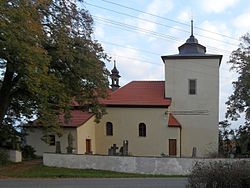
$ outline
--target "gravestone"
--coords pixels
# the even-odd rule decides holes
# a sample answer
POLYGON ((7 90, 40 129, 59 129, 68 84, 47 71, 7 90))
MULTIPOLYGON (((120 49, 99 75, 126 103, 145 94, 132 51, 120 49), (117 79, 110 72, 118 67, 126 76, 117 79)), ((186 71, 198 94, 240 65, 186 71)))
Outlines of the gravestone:
POLYGON ((122 156, 123 156, 123 147, 124 146, 120 147, 119 151, 119 155, 122 156))
POLYGON ((61 153, 61 150, 60 141, 57 141, 56 144, 56 153, 61 153))
POLYGON ((196 158, 197 154, 197 148, 195 147, 193 147, 192 154, 192 158, 196 158))
POLYGON ((111 150, 113 151, 113 155, 117 155, 116 149, 117 151, 118 147, 115 145, 117 144, 113 144, 113 146, 111 146, 111 150))
POLYGON ((123 156, 128 156, 128 140, 124 140, 123 142, 122 153, 123 156))
POLYGON ((108 155, 115 156, 117 155, 128 156, 128 141, 126 140, 123 141, 123 145, 124 146, 120 147, 120 149, 118 148, 116 144, 113 144, 108 150, 108 155), (119 151, 119 152, 116 151, 119 149, 119 151))
POLYGON ((74 150, 73 145, 73 140, 74 140, 73 136, 71 132, 69 132, 68 137, 68 147, 65 149, 67 149, 67 153, 72 154, 73 152, 73 148, 74 150))
POLYGON ((118 147, 115 145, 117 144, 113 144, 111 147, 111 148, 108 149, 108 155, 114 156, 117 155, 116 149, 117 151, 118 147))
POLYGON ((112 149, 110 148, 108 148, 108 154, 110 157, 113 153, 112 154, 112 149))

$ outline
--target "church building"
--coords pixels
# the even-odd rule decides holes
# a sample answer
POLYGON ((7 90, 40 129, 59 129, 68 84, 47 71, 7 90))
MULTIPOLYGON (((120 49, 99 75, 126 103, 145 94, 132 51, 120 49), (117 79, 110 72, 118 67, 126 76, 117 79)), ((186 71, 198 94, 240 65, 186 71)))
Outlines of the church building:
POLYGON ((100 102, 106 107, 107 114, 103 116, 99 123, 95 123, 95 118, 93 114, 76 110, 72 110, 72 117, 68 123, 63 124, 64 135, 60 138, 55 135, 50 135, 50 143, 48 144, 41 141, 42 131, 39 127, 33 128, 33 131, 27 128, 28 135, 26 139, 28 144, 35 148, 37 155, 42 155, 43 152, 56 152, 56 142, 60 142, 61 149, 62 153, 66 153, 68 144, 68 134, 72 134, 74 153, 79 154, 90 154, 109 155, 112 149, 112 154, 119 154, 119 148, 124 147, 125 142, 127 145, 127 155, 138 156, 202 157, 206 157, 213 154, 217 153, 218 149, 219 79, 219 71, 222 55, 206 54, 206 47, 200 44, 191 31, 191 35, 181 47, 180 45, 178 54, 162 56, 163 63, 165 64, 165 80, 159 81, 132 81, 121 88, 119 85, 120 74, 115 64, 111 72, 111 90, 108 98, 100 102))

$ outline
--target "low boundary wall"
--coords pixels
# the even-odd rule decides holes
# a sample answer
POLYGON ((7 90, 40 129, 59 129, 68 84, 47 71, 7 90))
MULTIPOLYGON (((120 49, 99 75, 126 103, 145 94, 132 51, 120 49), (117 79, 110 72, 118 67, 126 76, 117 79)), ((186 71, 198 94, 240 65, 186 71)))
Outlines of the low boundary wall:
MULTIPOLYGON (((239 160, 237 159, 205 159, 183 158, 175 158, 153 157, 137 157, 109 156, 89 155, 69 154, 65 154, 43 153, 43 161, 44 165, 48 166, 81 169, 90 169, 107 170, 111 171, 131 173, 152 174, 178 175, 188 175, 191 169, 196 162, 200 161, 211 162, 209 161, 230 160, 239 160)), ((248 161, 250 162, 249 158, 248 161)))
POLYGON ((9 156, 9 160, 13 162, 22 162, 22 152, 17 150, 7 150, 8 156, 9 156))

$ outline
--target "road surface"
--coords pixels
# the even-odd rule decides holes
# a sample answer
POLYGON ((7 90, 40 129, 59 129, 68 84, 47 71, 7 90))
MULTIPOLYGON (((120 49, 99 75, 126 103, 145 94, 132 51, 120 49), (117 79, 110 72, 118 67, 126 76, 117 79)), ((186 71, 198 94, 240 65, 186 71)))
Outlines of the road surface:
POLYGON ((103 179, 97 178, 83 179, 80 178, 76 179, 0 179, 0 188, 184 188, 187 183, 187 178, 113 178, 109 178, 103 179))

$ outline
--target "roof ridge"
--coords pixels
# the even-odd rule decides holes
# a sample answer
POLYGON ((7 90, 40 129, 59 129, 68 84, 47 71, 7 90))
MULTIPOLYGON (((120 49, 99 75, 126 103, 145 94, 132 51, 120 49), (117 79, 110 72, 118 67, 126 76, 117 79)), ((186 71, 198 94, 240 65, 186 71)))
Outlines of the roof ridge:
POLYGON ((134 80, 128 83, 137 82, 164 82, 164 80, 134 80))
POLYGON ((134 80, 132 81, 131 81, 121 87, 114 91, 109 94, 111 95, 115 93, 120 92, 118 91, 133 83, 138 82, 166 82, 163 80, 134 80))
POLYGON ((157 106, 166 107, 170 105, 171 104, 171 100, 170 99, 166 99, 164 94, 165 88, 165 81, 163 80, 140 80, 138 81, 132 81, 122 87, 111 93, 110 93, 109 97, 105 100, 103 100, 103 105, 122 106, 157 106))

